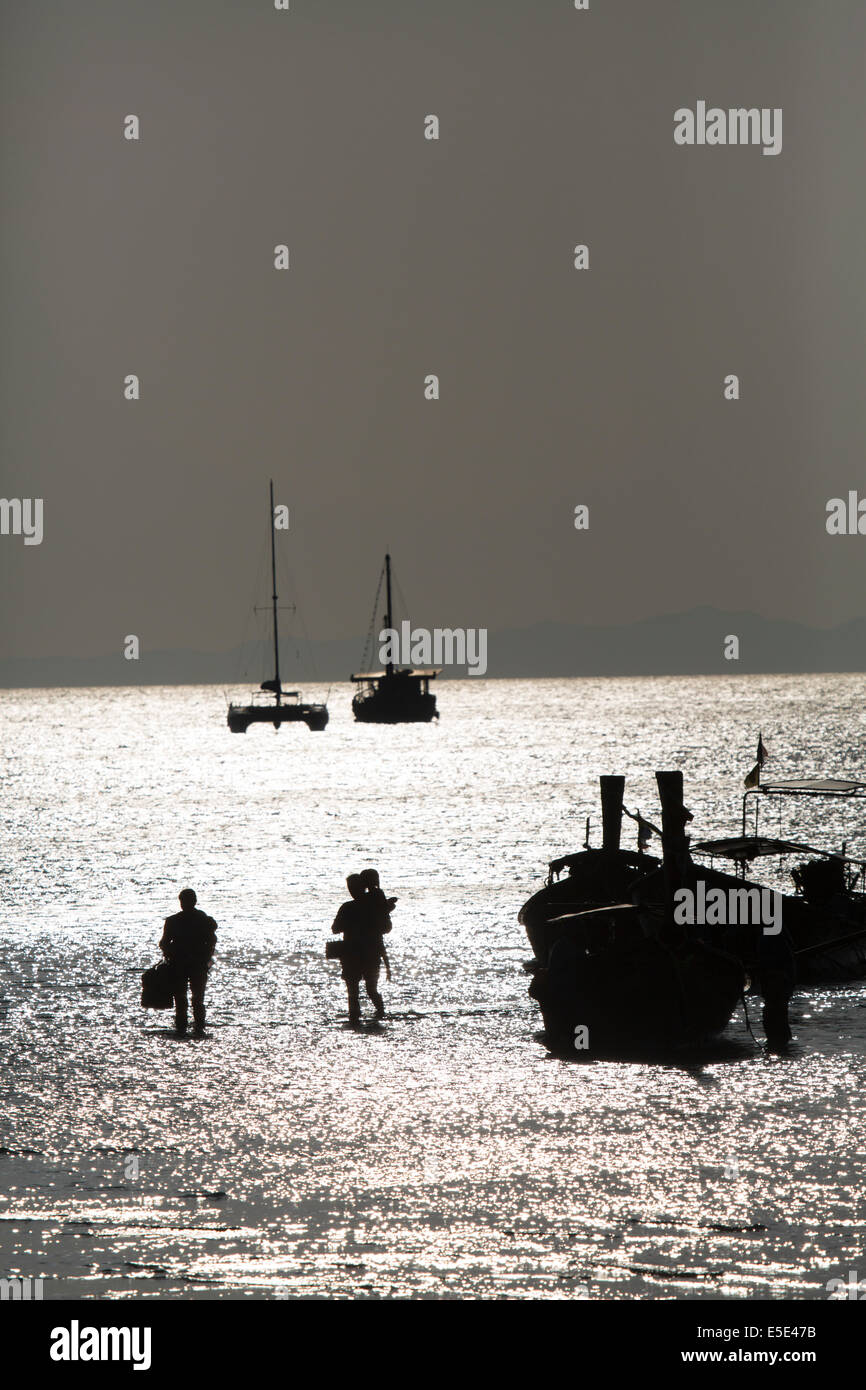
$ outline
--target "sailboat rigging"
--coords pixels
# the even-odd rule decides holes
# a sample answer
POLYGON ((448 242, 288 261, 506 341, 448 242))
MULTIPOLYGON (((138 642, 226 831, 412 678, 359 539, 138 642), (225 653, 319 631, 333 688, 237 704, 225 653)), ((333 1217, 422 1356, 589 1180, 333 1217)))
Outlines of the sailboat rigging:
MULTIPOLYGON (((438 668, 397 667, 389 660, 384 670, 363 672, 351 675, 351 681, 360 686, 351 703, 356 721, 377 723, 429 722, 438 716, 435 696, 429 692, 429 682, 439 674, 438 668)), ((385 629, 393 629, 391 555, 386 553, 384 565, 386 593, 385 629)))
POLYGON ((227 718, 228 726, 233 733, 245 733, 250 724, 270 722, 276 730, 284 722, 305 722, 311 731, 324 730, 329 718, 326 705, 301 703, 298 691, 285 691, 281 681, 279 650, 278 599, 276 579, 274 487, 271 479, 269 490, 270 506, 269 515, 272 591, 272 622, 274 677, 261 682, 260 691, 270 698, 252 697, 251 703, 244 705, 230 703, 227 718))

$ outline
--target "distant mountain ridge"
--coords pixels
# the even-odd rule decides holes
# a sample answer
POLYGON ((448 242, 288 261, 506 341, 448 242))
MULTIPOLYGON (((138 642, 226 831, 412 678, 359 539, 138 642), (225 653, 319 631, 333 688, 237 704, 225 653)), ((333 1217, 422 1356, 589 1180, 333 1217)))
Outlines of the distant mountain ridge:
MULTIPOLYGON (((489 632, 487 678, 595 676, 866 672, 866 618, 859 618, 828 630, 700 606, 689 611, 608 627, 543 622, 526 628, 504 629, 489 632), (739 639, 739 660, 724 659, 725 640, 732 635, 739 639)), ((92 657, 0 658, 0 688, 166 685, 212 683, 241 688, 252 687, 270 670, 270 651, 266 644, 251 643, 219 654, 186 650, 147 651, 146 638, 139 661, 125 661, 120 642, 116 654, 92 657)), ((284 684, 346 682, 358 668, 362 637, 305 644, 284 640, 284 684)), ((466 668, 448 668, 441 678, 465 676, 466 668)))

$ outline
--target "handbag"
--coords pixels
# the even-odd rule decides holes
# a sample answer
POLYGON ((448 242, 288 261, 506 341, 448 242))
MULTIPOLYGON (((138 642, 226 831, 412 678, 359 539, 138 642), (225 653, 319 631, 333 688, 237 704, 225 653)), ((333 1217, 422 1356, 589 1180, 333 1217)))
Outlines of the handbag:
POLYGON ((141 1002, 142 1008, 169 1009, 174 1007, 174 994, 175 974, 169 961, 164 961, 143 972, 141 978, 142 985, 141 1002))
POLYGON ((331 939, 326 942, 325 951, 325 955, 326 959, 342 959, 345 943, 343 940, 331 939))

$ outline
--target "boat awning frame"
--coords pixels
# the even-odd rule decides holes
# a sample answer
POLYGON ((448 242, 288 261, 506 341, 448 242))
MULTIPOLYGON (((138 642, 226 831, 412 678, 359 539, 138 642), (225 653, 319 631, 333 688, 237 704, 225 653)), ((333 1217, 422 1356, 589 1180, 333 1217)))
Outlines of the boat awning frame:
POLYGON ((815 778, 787 779, 783 781, 765 783, 747 790, 746 796, 758 793, 766 795, 812 795, 847 796, 866 795, 866 782, 838 778, 815 778))
MULTIPOLYGON (((805 797, 826 796, 843 799, 855 799, 866 796, 866 781, 828 777, 807 777, 767 782, 746 789, 742 802, 742 829, 745 837, 748 801, 749 797, 805 797)), ((757 830, 757 808, 756 810, 756 832, 757 830)))
POLYGON ((699 842, 691 846, 692 851, 714 857, 728 858, 738 863, 751 863, 755 858, 794 855, 818 856, 825 858, 837 858, 845 862, 860 865, 866 861, 851 858, 833 851, 823 850, 801 842, 795 842, 773 837, 759 835, 753 836, 743 835, 699 842))
MULTIPOLYGON (((431 679, 440 674, 442 668, 403 668, 395 667, 393 674, 399 676, 408 676, 431 679)), ((349 677, 352 682, 360 682, 385 679, 388 674, 385 670, 353 674, 349 677)))

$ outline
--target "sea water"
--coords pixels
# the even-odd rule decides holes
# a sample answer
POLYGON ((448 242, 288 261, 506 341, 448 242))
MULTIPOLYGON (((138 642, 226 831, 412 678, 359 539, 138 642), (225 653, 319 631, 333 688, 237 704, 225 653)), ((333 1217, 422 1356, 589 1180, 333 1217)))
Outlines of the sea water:
MULTIPOLYGON (((657 1064, 556 1061, 545 1051, 524 965, 531 953, 516 913, 543 881, 548 859, 581 848, 588 813, 599 844, 598 774, 625 773, 627 808, 659 821, 653 770, 682 768, 694 838, 740 833, 743 785, 761 729, 772 756, 764 775, 866 775, 865 683, 860 676, 440 682, 438 725, 381 727, 353 723, 348 685, 331 691, 329 728, 313 734, 302 724, 230 734, 218 687, 4 692, 0 982, 0 1277, 44 1278, 44 1297, 433 1297, 828 1299, 828 1283, 866 1269, 862 1243, 866 994, 862 985, 798 995, 791 1008, 795 1042, 786 1057, 766 1054, 755 1000, 734 1017, 719 1052, 657 1064), (386 1023, 350 1031, 338 965, 324 961, 324 946, 349 873, 371 865, 396 896, 386 1023), (140 972, 155 962, 162 921, 188 884, 219 926, 205 1038, 177 1041, 169 1015, 140 1009, 140 972)), ((858 804, 819 800, 772 811, 762 828, 866 855, 866 828, 858 804)))

